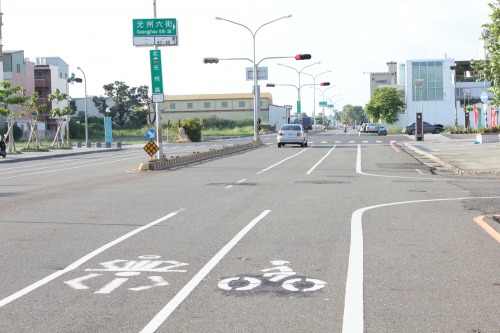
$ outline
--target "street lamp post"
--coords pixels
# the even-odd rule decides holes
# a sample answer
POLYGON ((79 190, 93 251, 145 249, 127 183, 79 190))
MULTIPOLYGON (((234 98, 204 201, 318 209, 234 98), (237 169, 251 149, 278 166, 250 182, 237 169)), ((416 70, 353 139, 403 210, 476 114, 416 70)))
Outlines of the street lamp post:
POLYGON ((423 114, 423 86, 424 80, 422 79, 414 79, 413 84, 414 82, 415 100, 416 102, 416 92, 417 88, 420 89, 420 112, 416 112, 415 131, 415 137, 416 141, 423 141, 424 137, 423 130, 423 118, 422 120, 423 114))
MULTIPOLYGON (((330 86, 330 87, 323 90, 320 89, 313 86, 314 89, 320 91, 322 96, 322 102, 324 102, 325 96, 325 92, 329 89, 336 87, 334 86, 330 86)), ((325 123, 324 106, 323 107, 322 112, 322 116, 323 124, 325 123)), ((314 108, 314 116, 313 118, 315 122, 315 106, 314 108)), ((314 95, 314 101, 315 99, 315 93, 314 95)), ((304 74, 306 74, 305 72, 304 74)))
MULTIPOLYGON (((309 76, 313 78, 313 84, 315 84, 315 81, 318 76, 326 73, 331 72, 331 70, 329 70, 318 74, 314 76, 308 73, 302 73, 309 76)), ((315 95, 314 93, 313 100, 314 105, 313 108, 313 118, 315 121, 315 117, 316 111, 315 113, 316 104, 315 95)), ((330 87, 333 88, 334 86, 330 87)))
POLYGON ((254 141, 259 141, 258 124, 258 114, 260 110, 260 92, 258 84, 257 71, 257 67, 258 65, 256 61, 256 40, 255 38, 258 31, 264 26, 277 21, 287 18, 291 17, 291 15, 287 15, 289 16, 284 16, 274 20, 268 22, 263 24, 254 31, 256 32, 252 32, 252 30, 246 26, 240 23, 239 23, 219 17, 216 17, 217 20, 221 20, 244 27, 246 29, 251 33, 253 40, 253 77, 254 91, 253 89, 254 97, 254 141))
POLYGON ((79 67, 77 67, 78 70, 82 72, 85 82, 84 84, 85 96, 84 112, 85 116, 85 139, 86 147, 90 147, 90 143, 88 139, 88 124, 87 105, 87 83, 86 76, 83 70, 79 67))
MULTIPOLYGON (((297 72, 299 80, 298 89, 298 93, 297 108, 297 112, 299 111, 299 107, 301 103, 300 88, 301 87, 302 87, 300 83, 300 75, 304 69, 305 69, 314 65, 319 64, 320 64, 320 62, 316 62, 308 65, 302 68, 300 71, 296 69, 293 67, 278 63, 277 65, 283 66, 288 68, 292 69, 297 72)), ((314 123, 314 118, 313 121, 314 123)))
POLYGON ((465 126, 467 131, 471 130, 470 129, 470 117, 468 109, 470 93, 470 88, 463 88, 464 101, 464 105, 466 117, 465 126))

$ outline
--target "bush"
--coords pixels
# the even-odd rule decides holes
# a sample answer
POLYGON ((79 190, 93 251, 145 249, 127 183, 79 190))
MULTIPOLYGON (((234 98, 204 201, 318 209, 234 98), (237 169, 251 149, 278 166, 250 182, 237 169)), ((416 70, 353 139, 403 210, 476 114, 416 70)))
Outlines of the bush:
MULTIPOLYGON (((13 131, 14 141, 19 141, 22 139, 23 131, 17 124, 18 123, 14 123, 13 127, 13 131)), ((6 125, 0 129, 0 133, 4 135, 6 135, 6 134, 8 130, 8 126, 6 125)))
POLYGON ((179 128, 180 127, 184 127, 185 133, 192 142, 200 142, 201 140, 201 132, 202 128, 201 123, 199 119, 195 119, 189 118, 181 122, 176 122, 173 124, 172 128, 172 132, 175 138, 178 139, 180 138, 178 136, 179 128))

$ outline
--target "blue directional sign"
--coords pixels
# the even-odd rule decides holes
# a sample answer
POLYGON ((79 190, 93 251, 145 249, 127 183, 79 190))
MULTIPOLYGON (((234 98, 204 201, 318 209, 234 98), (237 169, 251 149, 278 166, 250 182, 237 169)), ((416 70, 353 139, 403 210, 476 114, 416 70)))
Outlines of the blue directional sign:
POLYGON ((146 139, 151 140, 155 139, 156 137, 156 133, 155 129, 150 128, 146 133, 146 139))

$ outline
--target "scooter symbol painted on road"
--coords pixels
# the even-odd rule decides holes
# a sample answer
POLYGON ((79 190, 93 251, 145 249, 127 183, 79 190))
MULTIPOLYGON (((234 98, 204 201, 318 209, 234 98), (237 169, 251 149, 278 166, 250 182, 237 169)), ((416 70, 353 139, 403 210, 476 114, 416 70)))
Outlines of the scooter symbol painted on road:
POLYGON ((302 277, 289 278, 297 274, 287 265, 291 262, 280 260, 276 260, 269 262, 276 267, 274 267, 260 270, 264 272, 263 279, 259 278, 246 276, 242 277, 232 277, 221 280, 218 284, 218 288, 228 291, 247 291, 252 290, 260 286, 265 282, 268 281, 274 284, 281 282, 281 287, 286 290, 293 292, 310 292, 319 290, 325 287, 327 283, 321 280, 302 277))
MULTIPOLYGON (((103 268, 95 269, 87 269, 84 271, 103 272, 114 272, 117 277, 93 293, 100 294, 108 294, 121 286, 128 281, 130 277, 137 276, 144 272, 153 273, 186 272, 187 270, 177 269, 180 267, 189 265, 187 263, 183 263, 176 261, 168 261, 152 260, 161 258, 160 256, 152 255, 139 256, 139 260, 116 260, 100 263, 103 268)), ((83 283, 83 282, 105 275, 101 273, 93 273, 71 280, 63 282, 76 290, 88 289, 91 288, 83 283)), ((156 287, 166 286, 169 284, 161 275, 152 275, 147 277, 152 283, 152 284, 128 288, 128 290, 135 291, 140 291, 156 287)))

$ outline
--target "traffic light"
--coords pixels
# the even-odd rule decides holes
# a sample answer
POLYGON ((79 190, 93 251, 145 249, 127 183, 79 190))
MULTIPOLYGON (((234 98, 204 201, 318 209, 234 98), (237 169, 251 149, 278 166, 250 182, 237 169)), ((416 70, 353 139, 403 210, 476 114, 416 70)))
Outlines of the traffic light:
POLYGON ((206 64, 218 63, 219 61, 219 59, 217 58, 204 58, 203 61, 206 64))
POLYGON ((324 86, 329 86, 330 84, 330 82, 323 82, 319 85, 324 86))
POLYGON ((309 54, 299 54, 295 56, 295 59, 298 60, 307 60, 311 59, 311 55, 309 54))

